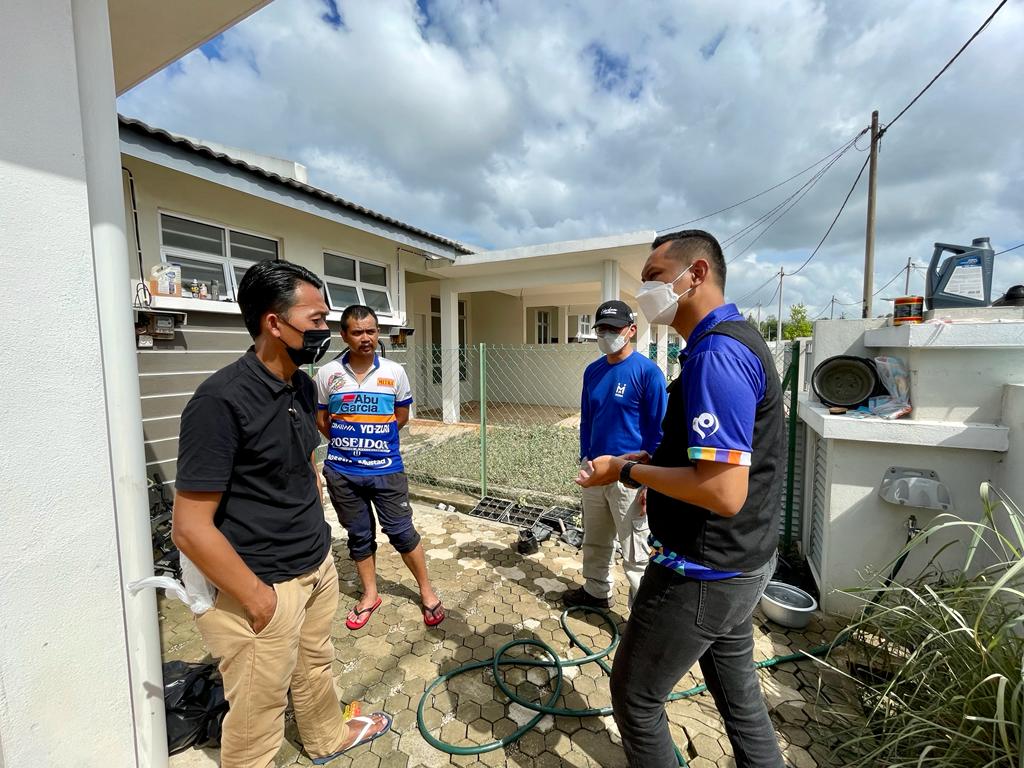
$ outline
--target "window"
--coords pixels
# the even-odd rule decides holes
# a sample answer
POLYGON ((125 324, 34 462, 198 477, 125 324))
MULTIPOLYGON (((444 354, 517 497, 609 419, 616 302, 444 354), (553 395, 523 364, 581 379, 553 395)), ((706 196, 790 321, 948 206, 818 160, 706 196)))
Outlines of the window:
POLYGON ((392 306, 388 289, 387 276, 388 271, 386 266, 342 255, 324 252, 324 276, 328 302, 334 310, 343 310, 353 304, 362 304, 369 307, 379 314, 388 315, 392 314, 392 306))
POLYGON ((578 316, 578 326, 577 337, 589 337, 592 333, 592 317, 588 314, 582 314, 578 316))
POLYGON ((165 263, 176 264, 181 268, 183 293, 187 294, 193 280, 206 285, 208 293, 212 295, 215 282, 222 300, 233 300, 237 295, 238 286, 247 268, 258 261, 278 258, 278 241, 272 239, 177 216, 160 213, 161 241, 161 260, 165 263))
MULTIPOLYGON (((431 297, 431 318, 432 378, 434 384, 440 384, 442 380, 442 359, 440 299, 436 297, 431 297)), ((468 381, 468 363, 466 347, 467 324, 466 319, 466 302, 461 299, 458 303, 458 334, 459 356, 459 375, 460 381, 468 381)))
POLYGON ((543 310, 536 311, 536 344, 550 344, 550 312, 543 310))

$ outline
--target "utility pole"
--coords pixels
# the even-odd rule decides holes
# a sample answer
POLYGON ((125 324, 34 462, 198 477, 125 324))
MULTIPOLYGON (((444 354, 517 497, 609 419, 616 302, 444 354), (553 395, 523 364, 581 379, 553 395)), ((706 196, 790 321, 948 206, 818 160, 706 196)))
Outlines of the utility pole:
POLYGON ((759 332, 763 335, 761 323, 761 305, 759 302, 757 305, 757 327, 759 332))
POLYGON ((780 271, 779 277, 780 281, 779 292, 777 325, 776 354, 781 350, 782 330, 783 285, 784 271, 784 266, 780 271))
POLYGON ((912 257, 908 257, 906 269, 905 286, 904 296, 909 295, 909 288, 910 278, 912 266, 912 257))
POLYGON ((835 298, 834 294, 831 299, 830 306, 830 320, 834 319, 835 298))
POLYGON ((874 258, 875 214, 877 172, 878 134, 878 111, 872 111, 871 129, 871 139, 869 168, 867 215, 862 312, 862 318, 870 318, 872 313, 874 258))

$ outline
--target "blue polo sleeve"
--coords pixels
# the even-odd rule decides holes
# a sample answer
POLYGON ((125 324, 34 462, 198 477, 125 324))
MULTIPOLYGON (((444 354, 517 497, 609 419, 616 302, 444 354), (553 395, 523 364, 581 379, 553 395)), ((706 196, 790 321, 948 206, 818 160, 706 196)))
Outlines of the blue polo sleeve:
POLYGON ((643 449, 652 455, 662 440, 662 425, 667 405, 667 384, 663 373, 657 365, 649 365, 646 369, 646 373, 644 385, 644 397, 641 403, 640 426, 643 449))
POLYGON ((686 426, 688 433, 688 457, 692 460, 703 460, 750 466, 754 426, 757 405, 764 396, 766 382, 763 367, 754 354, 741 345, 739 349, 716 349, 698 352, 685 362, 683 379, 686 389, 686 426))

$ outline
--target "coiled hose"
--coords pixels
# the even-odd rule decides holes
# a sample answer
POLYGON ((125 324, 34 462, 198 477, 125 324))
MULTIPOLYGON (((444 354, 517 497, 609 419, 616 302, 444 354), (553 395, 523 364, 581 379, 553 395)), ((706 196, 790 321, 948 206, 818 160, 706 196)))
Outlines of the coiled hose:
MULTIPOLYGON (((560 624, 571 644, 580 648, 585 655, 579 658, 567 659, 559 657, 553 649, 544 642, 533 639, 512 640, 500 647, 491 659, 468 663, 438 677, 426 688, 417 708, 417 725, 424 739, 436 749, 451 755, 476 755, 502 748, 514 743, 535 726, 547 715, 582 717, 604 716, 612 713, 612 707, 573 709, 553 706, 561 694, 564 678, 564 669, 591 663, 597 663, 605 673, 610 675, 612 668, 605 659, 618 645, 620 636, 617 626, 605 611, 587 606, 567 608, 560 614, 560 624), (433 690, 459 675, 490 666, 496 686, 512 701, 536 713, 529 721, 505 737, 481 745, 459 746, 445 742, 431 734, 424 720, 424 710, 433 690), (555 683, 551 695, 542 704, 525 700, 509 687, 500 671, 501 666, 521 666, 551 668, 556 672, 555 683), (571 612, 589 613, 598 616, 609 630, 612 639, 606 647, 596 651, 587 646, 568 626, 567 619, 571 612), (510 650, 518 646, 537 648, 547 659, 506 656, 510 650)), ((806 651, 779 656, 755 663, 755 668, 767 668, 778 664, 806 659, 808 655, 822 655, 846 641, 847 635, 843 632, 831 643, 819 645, 806 651)), ((702 684, 689 689, 672 693, 666 698, 667 702, 688 698, 706 691, 708 686, 702 684)), ((679 765, 684 767, 688 764, 678 746, 674 746, 679 765)))

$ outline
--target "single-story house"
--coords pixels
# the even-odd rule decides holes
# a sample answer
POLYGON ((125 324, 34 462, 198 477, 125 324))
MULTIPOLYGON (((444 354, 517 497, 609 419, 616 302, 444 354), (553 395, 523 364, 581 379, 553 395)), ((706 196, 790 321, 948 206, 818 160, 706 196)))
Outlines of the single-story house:
MULTIPOLYGON (((504 399, 522 404, 578 405, 582 368, 599 353, 592 346, 582 349, 575 343, 593 341, 592 314, 599 302, 613 297, 632 302, 654 232, 649 231, 493 251, 481 251, 366 208, 308 184, 303 165, 183 137, 122 117, 119 124, 126 231, 134 251, 132 285, 124 287, 135 307, 147 474, 166 484, 174 481, 180 411, 201 381, 240 354, 251 343, 233 298, 246 267, 259 260, 278 257, 304 265, 323 277, 333 325, 347 305, 363 302, 378 311, 386 344, 408 368, 420 412, 451 422, 460 421, 460 403, 473 400, 478 387, 477 368, 455 350, 483 344, 505 346, 509 367, 516 368, 512 356, 538 350, 561 356, 542 379, 525 389, 507 381, 504 399), (154 267, 170 264, 180 267, 181 296, 148 292, 154 267), (192 288, 205 298, 192 298, 192 288)), ((639 349, 650 349, 652 331, 639 316, 639 349)), ((654 342, 664 367, 669 334, 664 333, 654 342)))

